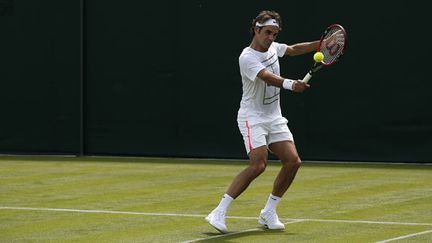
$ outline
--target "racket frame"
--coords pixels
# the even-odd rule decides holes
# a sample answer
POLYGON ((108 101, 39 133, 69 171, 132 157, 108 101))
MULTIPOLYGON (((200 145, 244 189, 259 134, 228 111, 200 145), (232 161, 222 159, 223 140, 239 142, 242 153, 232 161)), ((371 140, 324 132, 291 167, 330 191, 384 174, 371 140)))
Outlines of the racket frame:
POLYGON ((323 43, 325 37, 330 30, 335 27, 341 29, 344 36, 344 43, 343 48, 341 52, 335 60, 330 63, 324 63, 323 61, 319 62, 314 62, 313 66, 311 67, 309 71, 305 76, 302 81, 306 83, 312 78, 313 74, 319 70, 324 66, 330 66, 336 63, 340 58, 340 57, 344 55, 346 50, 346 37, 347 37, 345 29, 340 25, 338 24, 333 24, 329 26, 328 26, 324 32, 321 36, 319 45, 318 46, 316 51, 319 52, 323 43))

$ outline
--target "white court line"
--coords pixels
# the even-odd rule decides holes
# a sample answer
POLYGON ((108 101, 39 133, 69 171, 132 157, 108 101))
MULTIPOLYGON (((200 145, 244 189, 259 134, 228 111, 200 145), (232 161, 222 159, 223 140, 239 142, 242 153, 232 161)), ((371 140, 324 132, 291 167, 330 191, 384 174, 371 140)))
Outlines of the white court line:
MULTIPOLYGON (((60 208, 47 208, 25 207, 18 207, 4 206, 0 206, 0 210, 18 210, 41 211, 47 211, 66 212, 89 213, 115 214, 135 215, 158 216, 163 216, 186 217, 201 217, 203 218, 208 215, 192 214, 163 213, 132 212, 128 211, 95 210, 70 209, 60 208)), ((402 225, 425 226, 432 226, 432 223, 424 223, 402 222, 374 221, 356 220, 349 220, 327 219, 309 219, 281 218, 281 220, 286 221, 300 221, 323 222, 346 223, 374 224, 393 225, 402 225)), ((252 220, 256 220, 259 218, 257 217, 228 216, 226 218, 237 219, 252 220)))
MULTIPOLYGON (((264 229, 262 228, 251 228, 253 229, 249 229, 240 231, 232 232, 230 233, 217 235, 204 238, 199 238, 191 240, 180 242, 183 243, 189 243, 201 241, 209 240, 217 238, 225 237, 229 236, 236 235, 249 232, 261 231, 264 229)), ((304 221, 305 220, 295 220, 283 224, 291 224, 304 221)))
POLYGON ((425 234, 432 233, 432 230, 426 230, 428 231, 424 231, 412 234, 402 236, 398 237, 385 240, 376 242, 377 243, 383 243, 399 240, 408 238, 417 236, 425 234))
POLYGON ((325 222, 344 223, 356 223, 371 224, 375 224, 394 225, 404 225, 423 226, 432 226, 432 223, 420 223, 402 222, 398 222, 380 221, 376 221, 356 220, 341 220, 323 219, 303 219, 304 221, 319 222, 325 222))
POLYGON ((205 217, 204 215, 190 214, 185 214, 163 213, 156 213, 134 212, 121 211, 99 210, 85 210, 75 209, 53 208, 44 208, 22 207, 16 207, 0 206, 0 209, 19 210, 40 211, 46 211, 67 212, 88 213, 93 213, 114 214, 119 214, 136 215, 157 216, 166 216, 187 217, 205 217))
MULTIPOLYGON (((208 215, 192 214, 188 214, 166 213, 154 213, 138 212, 122 211, 100 210, 86 210, 76 209, 54 208, 45 208, 23 207, 16 207, 4 206, 0 206, 0 210, 17 210, 40 211, 47 211, 66 212, 89 213, 115 214, 137 215, 156 216, 163 216, 186 217, 201 217, 203 218, 208 215)), ((231 216, 227 216, 227 218, 240 219, 244 219, 255 220, 258 218, 256 217, 251 217, 231 216)))

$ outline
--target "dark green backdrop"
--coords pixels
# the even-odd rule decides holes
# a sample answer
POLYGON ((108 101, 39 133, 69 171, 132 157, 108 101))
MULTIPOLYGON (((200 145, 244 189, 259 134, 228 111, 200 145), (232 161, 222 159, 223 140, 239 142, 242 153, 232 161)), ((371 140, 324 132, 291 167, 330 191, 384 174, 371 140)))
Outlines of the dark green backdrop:
MULTIPOLYGON (((277 41, 290 44, 317 39, 326 25, 339 22, 347 29, 349 41, 347 53, 340 63, 317 74, 311 82, 312 88, 302 95, 284 91, 282 98, 282 109, 296 140, 297 147, 303 159, 322 160, 432 162, 432 117, 428 58, 432 53, 432 47, 427 43, 430 38, 427 7, 411 1, 399 1, 390 5, 373 1, 349 4, 345 1, 332 1, 325 5, 320 1, 295 2, 281 1, 160 1, 156 2, 97 0, 71 1, 0 0, 1 53, 0 58, 1 108, 0 154, 65 154, 240 158, 246 157, 236 122, 236 115, 241 96, 241 84, 238 65, 238 57, 242 49, 250 43, 249 29, 251 20, 261 9, 274 9, 281 13, 284 27, 277 41)), ((311 65, 311 55, 281 59, 282 76, 301 78, 311 65)))

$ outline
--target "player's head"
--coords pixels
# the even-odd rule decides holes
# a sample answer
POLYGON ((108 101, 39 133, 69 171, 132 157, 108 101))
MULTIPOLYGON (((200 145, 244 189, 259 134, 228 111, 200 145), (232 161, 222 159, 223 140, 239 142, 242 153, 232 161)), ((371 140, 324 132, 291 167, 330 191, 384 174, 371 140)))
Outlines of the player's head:
POLYGON ((252 25, 251 32, 253 39, 253 41, 255 48, 261 51, 266 51, 271 45, 276 38, 278 34, 281 29, 281 20, 280 16, 277 12, 265 10, 260 12, 257 17, 253 20, 252 25))
POLYGON ((280 15, 276 12, 275 11, 263 10, 253 19, 251 28, 250 30, 252 37, 255 35, 255 31, 260 29, 264 27, 265 26, 276 26, 279 28, 279 32, 282 29, 281 26, 282 23, 280 15))

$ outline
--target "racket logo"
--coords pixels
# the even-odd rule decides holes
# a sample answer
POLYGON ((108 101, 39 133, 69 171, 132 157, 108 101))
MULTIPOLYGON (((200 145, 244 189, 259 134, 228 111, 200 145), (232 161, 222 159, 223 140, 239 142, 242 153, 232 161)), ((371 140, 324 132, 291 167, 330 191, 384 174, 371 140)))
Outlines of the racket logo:
POLYGON ((340 55, 344 52, 340 49, 344 47, 345 41, 345 33, 344 28, 338 25, 332 25, 332 26, 328 28, 325 32, 324 37, 324 46, 325 48, 331 56, 340 55))
POLYGON ((332 40, 333 41, 331 41, 325 45, 326 49, 327 49, 329 54, 333 56, 337 54, 337 52, 338 54, 341 47, 340 44, 339 44, 332 40))

